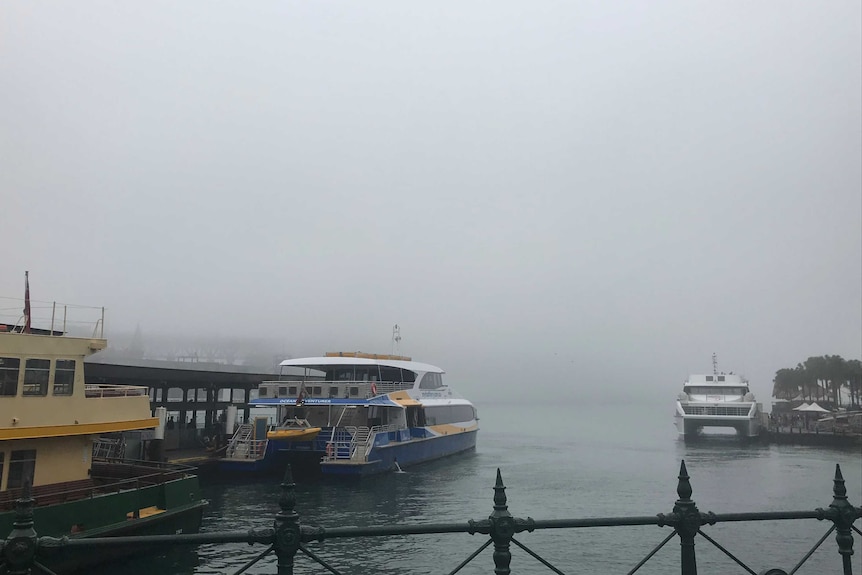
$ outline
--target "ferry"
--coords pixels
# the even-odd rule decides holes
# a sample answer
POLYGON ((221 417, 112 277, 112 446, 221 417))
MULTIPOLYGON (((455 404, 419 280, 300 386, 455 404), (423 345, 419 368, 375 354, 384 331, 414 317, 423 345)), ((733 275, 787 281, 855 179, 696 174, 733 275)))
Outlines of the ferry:
POLYGON ((679 438, 686 440, 693 439, 701 435, 705 428, 734 428, 738 436, 743 439, 757 438, 760 434, 763 417, 762 404, 756 402, 754 395, 750 390, 748 381, 739 375, 714 372, 713 374, 700 374, 690 375, 676 401, 675 421, 679 438))
MULTIPOLYGON (((105 348, 103 308, 89 308, 100 310, 91 331, 75 337, 67 334, 63 325, 42 329, 31 326, 29 282, 25 274, 24 316, 0 325, 0 539, 12 533, 17 506, 30 499, 35 531, 41 536, 77 538, 161 534, 194 533, 199 530, 206 501, 201 496, 198 480, 190 468, 128 459, 94 449, 104 445, 103 435, 115 436, 131 430, 151 430, 154 435, 162 422, 152 415, 147 387, 85 383, 84 358, 105 348)), ((70 550, 44 557, 37 556, 37 560, 59 575, 70 573, 129 552, 116 546, 98 553, 70 550)), ((66 308, 51 303, 52 317, 67 317, 66 308)), ((0 572, 6 572, 5 556, 0 552, 0 572)), ((76 312, 83 306, 68 306, 76 312)))
POLYGON ((294 372, 278 381, 263 382, 258 388, 258 398, 250 402, 252 406, 273 409, 276 417, 255 417, 249 422, 238 426, 219 465, 223 472, 282 472, 287 462, 295 469, 331 476, 361 477, 393 471, 476 448, 479 418, 473 404, 454 392, 443 380, 444 371, 438 367, 397 355, 382 355, 357 352, 328 352, 324 356, 285 360, 279 365, 294 372))

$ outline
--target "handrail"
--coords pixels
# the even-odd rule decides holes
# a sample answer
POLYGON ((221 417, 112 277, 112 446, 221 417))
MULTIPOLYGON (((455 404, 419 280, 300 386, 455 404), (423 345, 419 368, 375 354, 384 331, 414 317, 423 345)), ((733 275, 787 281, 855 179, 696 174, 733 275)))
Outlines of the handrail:
POLYGON ((121 397, 127 397, 149 395, 149 389, 145 386, 139 386, 112 384, 85 384, 85 397, 90 398, 121 397))
MULTIPOLYGON (((120 462, 94 457, 93 462, 93 471, 88 485, 57 491, 39 493, 35 495, 37 503, 40 498, 71 500, 90 498, 103 494, 118 492, 124 489, 132 489, 140 487, 142 483, 146 485, 157 485, 193 474, 194 468, 186 465, 134 460, 125 460, 120 462), (99 475, 98 464, 110 465, 118 469, 128 469, 132 471, 141 471, 144 467, 152 472, 138 474, 127 477, 116 477, 109 475, 99 475)), ((12 508, 7 505, 23 492, 23 488, 15 488, 3 492, 0 501, 0 509, 12 508)), ((37 486, 36 491, 40 491, 37 486)))
MULTIPOLYGON (((31 329, 36 330, 40 329, 49 335, 62 337, 67 334, 67 325, 72 324, 78 333, 88 334, 92 338, 104 339, 105 307, 71 304, 53 301, 30 300, 31 319, 31 329), (59 308, 62 308, 62 327, 56 326, 59 330, 55 331, 59 308), (46 328, 41 326, 50 326, 50 331, 46 328)), ((3 305, 0 311, 0 324, 11 325, 14 332, 22 332, 25 322, 25 316, 18 313, 10 314, 5 310, 12 309, 19 310, 23 308, 26 300, 22 298, 0 296, 0 301, 3 305), (20 302, 13 304, 15 308, 7 307, 7 302, 20 302)))
MULTIPOLYGON (((676 500, 670 513, 642 516, 581 518, 546 520, 515 517, 508 511, 508 498, 500 469, 497 469, 492 512, 487 518, 450 523, 404 524, 352 527, 336 526, 327 528, 300 524, 300 516, 295 509, 297 501, 296 488, 289 465, 283 480, 274 525, 250 530, 171 535, 87 538, 74 539, 68 538, 38 537, 32 517, 32 502, 28 487, 17 502, 15 528, 7 540, 0 540, 0 555, 5 563, 25 573, 43 557, 63 549, 131 548, 140 546, 242 543, 267 545, 266 549, 235 573, 240 574, 272 552, 277 555, 277 575, 293 575, 295 561, 299 553, 332 573, 341 573, 312 549, 309 544, 334 539, 343 539, 457 533, 486 536, 477 549, 449 573, 455 574, 493 544, 494 573, 511 574, 512 551, 522 550, 553 572, 563 572, 517 539, 514 535, 550 529, 561 529, 630 526, 650 526, 667 527, 672 530, 658 545, 646 554, 628 574, 634 573, 672 539, 678 537, 680 541, 680 571, 682 575, 694 575, 698 572, 694 540, 698 537, 719 549, 727 558, 728 563, 734 562, 750 573, 756 572, 707 534, 706 527, 725 522, 791 520, 815 520, 831 522, 825 535, 788 571, 767 565, 758 573, 772 575, 792 575, 808 560, 834 530, 843 575, 852 575, 853 532, 862 533, 854 524, 862 515, 862 507, 855 507, 847 500, 847 491, 840 467, 836 464, 831 503, 826 507, 804 510, 717 514, 712 512, 702 513, 691 498, 692 488, 684 460, 679 469, 676 500)), ((757 558, 763 562, 764 553, 757 558)))

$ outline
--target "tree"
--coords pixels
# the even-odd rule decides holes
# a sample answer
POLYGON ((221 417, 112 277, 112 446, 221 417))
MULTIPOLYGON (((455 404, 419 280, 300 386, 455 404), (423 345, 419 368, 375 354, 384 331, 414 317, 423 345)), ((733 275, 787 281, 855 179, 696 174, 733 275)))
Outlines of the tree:
POLYGON ((845 375, 850 389, 851 401, 851 405, 858 408, 862 402, 862 361, 855 359, 845 361, 845 375))
POLYGON ((826 358, 822 356, 813 356, 804 361, 804 369, 809 381, 809 385, 816 391, 816 400, 821 400, 823 387, 820 382, 828 380, 826 358))
POLYGON ((800 392, 800 377, 797 369, 783 368, 777 371, 773 383, 773 397, 790 400, 800 392))
POLYGON ((827 388, 832 392, 833 403, 837 406, 842 406, 841 393, 841 389, 847 381, 846 376, 845 360, 839 355, 828 355, 823 357, 824 363, 824 377, 827 381, 827 388))

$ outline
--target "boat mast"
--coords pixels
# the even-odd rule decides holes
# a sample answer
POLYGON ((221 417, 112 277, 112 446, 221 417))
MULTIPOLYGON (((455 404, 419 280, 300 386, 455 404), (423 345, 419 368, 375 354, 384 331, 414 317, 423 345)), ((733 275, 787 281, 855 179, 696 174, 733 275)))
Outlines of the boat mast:
POLYGON ((393 325, 392 338, 392 355, 400 355, 400 343, 401 339, 400 332, 400 328, 398 324, 393 325))
POLYGON ((718 375, 717 366, 717 357, 715 353, 712 354, 713 371, 714 375, 718 375))

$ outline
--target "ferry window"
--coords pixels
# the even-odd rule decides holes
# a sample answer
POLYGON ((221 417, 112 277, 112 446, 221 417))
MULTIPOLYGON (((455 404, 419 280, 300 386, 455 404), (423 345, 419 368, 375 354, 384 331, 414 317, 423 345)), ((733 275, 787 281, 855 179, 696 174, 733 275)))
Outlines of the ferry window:
POLYGON ((260 397, 264 397, 268 395, 267 388, 265 387, 260 387, 259 390, 259 395, 260 397))
POLYGON ((720 375, 719 377, 718 375, 718 381, 725 381, 725 376, 720 375))
POLYGON ((17 392, 19 373, 20 359, 16 358, 0 358, 0 396, 15 396, 17 392))
POLYGON ((398 368, 385 366, 380 366, 380 381, 386 382, 405 383, 413 383, 415 380, 415 372, 408 370, 403 370, 398 368))
POLYGON ((318 396, 322 395, 322 387, 320 386, 314 386, 312 390, 312 392, 314 396, 318 396))
POLYGON ((746 392, 744 387, 726 387, 694 386, 690 386, 683 389, 687 393, 697 395, 744 395, 746 392))
POLYGON ((471 421, 475 418, 475 411, 473 407, 468 405, 453 405, 451 406, 434 406, 426 408, 425 413, 427 425, 437 425, 455 423, 463 423, 471 421))
POLYGON ((354 396, 354 397, 359 395, 359 392, 358 387, 350 387, 349 394, 350 392, 350 396, 354 396))
POLYGON ((288 394, 289 396, 293 396, 297 395, 297 387, 295 386, 290 386, 288 390, 288 394))
POLYGON ((436 389, 442 386, 442 379, 439 373, 426 373, 423 377, 420 383, 420 389, 436 389))
POLYGON ((74 379, 76 364, 76 360, 65 360, 57 359, 55 367, 55 374, 53 390, 53 395, 72 395, 73 389, 74 379))
POLYGON ((707 381, 713 381, 713 376, 709 375, 704 379, 707 381))
POLYGON ((338 393, 338 387, 334 386, 329 387, 329 397, 332 398, 337 397, 338 393))
POLYGON ((22 487, 25 479, 29 479, 32 484, 35 469, 36 457, 36 450, 19 450, 11 452, 7 488, 13 488, 22 487))
POLYGON ((278 389, 278 395, 281 396, 287 396, 287 387, 285 386, 280 386, 278 389))
POLYGON ((25 372, 23 390, 23 395, 28 396, 47 396, 48 378, 50 371, 50 360, 46 359, 27 359, 25 365, 25 372))

